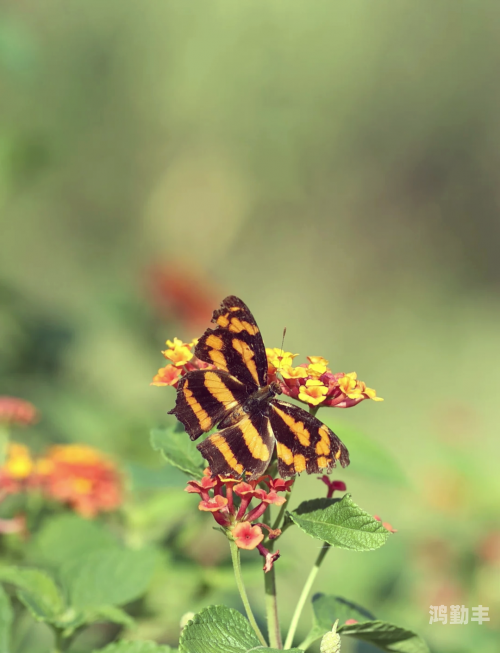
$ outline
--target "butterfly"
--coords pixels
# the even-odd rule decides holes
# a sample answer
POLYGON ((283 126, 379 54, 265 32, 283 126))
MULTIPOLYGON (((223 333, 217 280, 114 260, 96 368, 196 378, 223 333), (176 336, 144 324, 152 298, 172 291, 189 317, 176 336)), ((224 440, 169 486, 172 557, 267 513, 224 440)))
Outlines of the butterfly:
POLYGON ((189 371, 179 382, 175 407, 170 411, 184 426, 191 439, 195 440, 216 426, 218 430, 196 447, 208 462, 212 475, 233 476, 245 476, 249 480, 255 480, 264 473, 276 448, 279 476, 288 477, 304 471, 311 473, 330 472, 338 460, 343 467, 349 464, 348 451, 339 438, 321 421, 301 408, 276 397, 283 393, 277 381, 267 382, 268 364, 263 339, 253 315, 242 300, 234 296, 228 296, 214 312, 212 320, 217 326, 206 330, 196 345, 194 353, 197 358, 217 368, 189 371))

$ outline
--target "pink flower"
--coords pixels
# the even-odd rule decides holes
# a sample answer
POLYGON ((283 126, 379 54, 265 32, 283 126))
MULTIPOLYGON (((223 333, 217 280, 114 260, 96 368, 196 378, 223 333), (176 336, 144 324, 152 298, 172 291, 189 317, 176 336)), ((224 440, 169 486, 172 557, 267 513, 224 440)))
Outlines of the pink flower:
POLYGON ((253 526, 247 521, 236 524, 231 532, 237 546, 242 549, 251 550, 255 549, 260 544, 264 538, 264 534, 258 525, 253 526))

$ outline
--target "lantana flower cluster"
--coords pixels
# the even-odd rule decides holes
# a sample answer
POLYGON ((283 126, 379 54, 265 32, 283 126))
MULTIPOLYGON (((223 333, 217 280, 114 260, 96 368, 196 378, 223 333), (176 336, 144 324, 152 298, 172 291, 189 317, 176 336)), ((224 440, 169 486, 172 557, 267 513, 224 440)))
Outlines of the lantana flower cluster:
MULTIPOLYGON (((277 348, 267 348, 266 352, 268 361, 268 382, 278 382, 283 393, 309 406, 318 407, 322 406, 342 408, 351 408, 367 398, 376 401, 383 401, 374 390, 358 379, 355 372, 346 373, 342 372, 335 373, 328 367, 329 361, 320 356, 307 356, 308 363, 293 367, 293 360, 299 355, 277 348)), ((175 337, 173 341, 167 340, 167 349, 161 352, 169 362, 165 367, 159 369, 152 381, 152 385, 177 387, 180 378, 190 371, 198 369, 212 369, 216 366, 203 362, 194 356, 193 350, 197 343, 197 339, 187 344, 175 337)))
POLYGON ((0 470, 0 491, 3 495, 34 491, 40 492, 47 498, 66 505, 79 514, 88 518, 94 517, 99 513, 114 510, 120 506, 123 500, 123 479, 115 464, 102 453, 90 447, 78 444, 52 446, 42 457, 34 458, 26 446, 15 442, 9 442, 6 459, 0 470))
POLYGON ((255 480, 246 481, 229 477, 216 476, 212 478, 210 469, 206 468, 202 479, 189 481, 185 491, 198 494, 202 497, 199 506, 200 511, 211 512, 216 522, 221 526, 240 549, 252 550, 256 548, 265 559, 264 571, 269 571, 279 556, 279 551, 271 553, 262 544, 265 537, 271 540, 276 539, 282 532, 278 529, 273 529, 265 523, 259 522, 269 505, 281 506, 286 502, 286 498, 278 493, 290 492, 295 479, 288 480, 274 479, 268 475, 263 476, 255 480), (263 530, 268 531, 265 536, 263 530), (255 505, 251 504, 255 499, 255 505))
POLYGON ((365 383, 357 379, 357 374, 353 372, 347 373, 341 372, 335 373, 328 367, 329 361, 321 356, 307 356, 308 363, 293 367, 293 361, 299 355, 276 348, 266 350, 268 361, 268 382, 277 381, 280 385, 283 393, 310 406, 318 407, 322 406, 342 408, 348 408, 356 405, 367 398, 376 401, 384 401, 381 397, 377 396, 375 390, 367 387, 365 383))

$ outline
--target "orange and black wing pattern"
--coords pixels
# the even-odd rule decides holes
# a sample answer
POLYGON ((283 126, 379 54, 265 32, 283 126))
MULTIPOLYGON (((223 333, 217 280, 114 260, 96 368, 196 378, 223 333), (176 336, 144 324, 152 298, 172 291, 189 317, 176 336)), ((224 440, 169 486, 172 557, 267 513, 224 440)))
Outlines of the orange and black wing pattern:
POLYGON ((238 298, 234 296, 229 296, 222 301, 221 308, 214 311, 212 321, 218 326, 214 329, 207 329, 196 346, 194 355, 201 360, 214 365, 221 370, 227 372, 245 384, 251 393, 258 388, 266 385, 267 377, 267 359, 264 345, 260 331, 253 316, 247 306, 238 298))
POLYGON ((266 415, 258 412, 245 414, 240 421, 223 429, 207 438, 197 447, 203 456, 208 462, 212 475, 232 476, 241 475, 246 471, 246 480, 258 479, 265 471, 269 464, 274 448, 275 441, 266 415))
POLYGON ((207 432, 242 404, 248 396, 246 385, 227 373, 219 370, 198 370, 187 373, 179 382, 175 408, 171 411, 184 426, 192 440, 196 440, 202 433, 207 432))
POLYGON ((281 477, 288 477, 304 471, 310 474, 315 473, 329 473, 338 460, 343 468, 349 464, 349 457, 347 449, 341 441, 329 428, 316 418, 297 406, 278 400, 274 400, 270 403, 269 417, 273 432, 277 442, 278 471, 281 477))

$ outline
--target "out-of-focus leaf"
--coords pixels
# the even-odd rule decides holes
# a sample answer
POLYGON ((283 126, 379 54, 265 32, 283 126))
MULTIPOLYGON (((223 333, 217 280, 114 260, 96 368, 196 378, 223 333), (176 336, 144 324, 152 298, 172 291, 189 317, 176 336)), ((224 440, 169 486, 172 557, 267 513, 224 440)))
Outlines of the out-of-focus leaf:
POLYGON ((175 427, 154 429, 151 434, 151 442, 152 446, 155 450, 160 451, 168 462, 193 478, 201 478, 206 465, 200 453, 185 431, 175 427))
POLYGON ((349 472, 356 473, 362 476, 371 478, 406 487, 410 482, 399 464, 388 450, 380 443, 373 440, 358 430, 343 422, 339 423, 330 418, 324 419, 325 415, 321 415, 324 422, 338 434, 346 445, 349 451, 351 461, 355 461, 355 465, 349 466, 349 472))
POLYGON ((0 586, 0 653, 9 653, 10 649, 10 633, 12 621, 12 610, 9 598, 4 590, 2 586, 0 586))
POLYGON ((135 620, 130 615, 120 608, 116 606, 108 605, 110 606, 102 606, 89 614, 86 615, 85 623, 98 622, 110 622, 124 626, 128 628, 133 628, 135 625, 135 620))
POLYGON ((18 597, 30 611, 37 620, 50 622, 56 620, 63 610, 63 601, 60 593, 52 578, 44 572, 39 570, 10 566, 0 568, 0 581, 10 583, 16 587, 18 597))
POLYGON ((290 517, 304 532, 313 537, 324 541, 338 548, 360 551, 366 551, 376 549, 385 543, 390 534, 383 525, 356 505, 348 493, 341 500, 335 499, 317 499, 304 502, 295 510, 289 513, 290 517))
POLYGON ((374 615, 357 604, 348 601, 340 597, 318 593, 312 599, 313 615, 313 625, 309 634, 306 639, 309 644, 322 637, 326 632, 330 631, 337 618, 341 625, 349 619, 354 619, 359 622, 372 621, 375 619, 374 615))
POLYGON ((186 483, 185 475, 178 469, 170 465, 166 465, 158 469, 152 469, 143 465, 131 462, 126 465, 127 476, 131 479, 132 486, 134 490, 142 490, 157 489, 173 487, 184 487, 186 483))
POLYGON ((68 590, 71 606, 77 609, 99 608, 110 605, 122 605, 136 598, 145 592, 152 577, 157 560, 157 553, 151 549, 144 549, 135 551, 116 547, 93 552, 67 563, 62 567, 61 572, 64 583, 68 590))
POLYGON ((312 597, 312 604, 315 623, 324 630, 330 630, 337 619, 341 627, 347 620, 354 619, 359 622, 370 621, 374 621, 375 617, 372 613, 355 603, 346 600, 341 597, 319 593, 312 597))
POLYGON ((338 631, 342 636, 347 635, 351 636, 369 643, 388 653, 429 653, 429 648, 423 639, 413 632, 386 622, 380 621, 370 621, 368 622, 346 625, 339 628, 338 631))
POLYGON ((159 645, 151 641, 122 641, 110 644, 103 649, 95 650, 92 653, 174 653, 178 650, 165 645, 159 645))
POLYGON ((36 552, 41 556, 43 560, 57 568, 70 561, 92 552, 116 546, 116 540, 102 524, 81 518, 76 515, 60 515, 47 522, 35 537, 33 544, 36 552))

